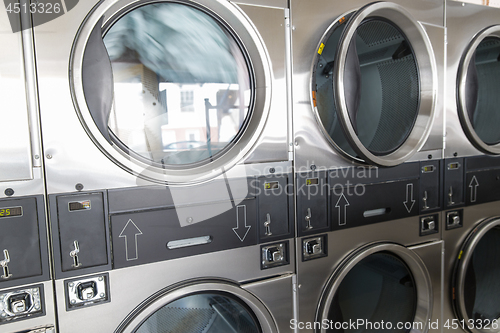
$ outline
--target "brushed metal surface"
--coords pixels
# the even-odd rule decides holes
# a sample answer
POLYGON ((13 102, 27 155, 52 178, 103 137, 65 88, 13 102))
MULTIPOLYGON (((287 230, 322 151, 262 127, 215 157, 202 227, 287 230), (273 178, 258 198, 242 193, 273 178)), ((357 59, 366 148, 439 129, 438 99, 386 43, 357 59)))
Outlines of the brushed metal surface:
POLYGON ((0 122, 2 130, 0 132, 0 182, 20 180, 29 180, 33 179, 29 113, 27 101, 27 93, 25 83, 25 75, 23 49, 23 32, 12 33, 6 10, 1 10, 0 15, 0 41, 2 48, 0 55, 0 122))
MULTIPOLYGON (((37 62, 40 107, 45 155, 47 186, 47 193, 73 192, 77 183, 83 184, 85 190, 125 187, 151 184, 159 179, 168 180, 174 183, 199 182, 219 175, 228 168, 235 164, 239 165, 288 161, 286 95, 285 62, 285 9, 242 5, 235 5, 224 0, 216 1, 201 0, 196 2, 222 16, 228 25, 234 28, 254 59, 262 62, 264 77, 257 79, 264 84, 259 89, 265 97, 256 101, 264 116, 249 128, 247 137, 234 147, 234 152, 223 156, 219 162, 211 163, 201 170, 179 170, 172 174, 147 165, 138 164, 117 150, 101 137, 92 121, 82 124, 77 115, 68 80, 70 68, 70 56, 75 38, 82 24, 86 19, 95 20, 98 14, 104 14, 106 21, 112 13, 120 9, 123 3, 130 3, 131 1, 108 0, 99 4, 92 16, 86 18, 98 1, 79 2, 75 8, 57 19, 34 28, 37 62), (87 126, 93 133, 91 138, 85 129, 87 126)), ((84 25, 80 34, 85 35, 90 28, 84 25)), ((75 53, 75 57, 81 57, 81 49, 75 53)), ((77 96, 82 92, 75 89, 77 96)))
MULTIPOLYGON (((456 260, 460 254, 460 251, 465 241, 475 227, 488 219, 495 218, 500 218, 500 206, 498 201, 484 204, 472 206, 464 208, 462 222, 464 227, 447 230, 443 230, 443 240, 445 244, 444 284, 443 291, 444 296, 443 309, 443 324, 448 320, 451 325, 451 320, 458 319, 453 308, 452 299, 452 282, 453 274, 456 264, 456 260)), ((443 332, 457 332, 457 330, 443 327, 443 332)), ((443 212, 442 219, 446 218, 446 212, 443 212)), ((464 330, 458 329, 459 333, 464 330)))
MULTIPOLYGON (((352 253, 369 244, 397 244, 406 247, 417 255, 422 261, 425 268, 428 272, 430 279, 432 302, 432 309, 421 309, 432 313, 429 320, 435 321, 441 318, 441 269, 442 244, 439 233, 421 237, 419 235, 419 217, 408 218, 379 223, 327 233, 328 237, 328 256, 322 258, 301 262, 302 238, 297 238, 296 245, 298 262, 297 267, 299 311, 298 322, 314 322, 318 309, 318 304, 324 292, 325 286, 332 275, 342 262, 352 253)), ((305 329, 300 332, 312 332, 314 331, 305 329)))
MULTIPOLYGON (((28 320, 15 321, 11 323, 7 324, 0 325, 0 332, 29 332, 34 329, 40 327, 56 326, 56 317, 55 312, 54 293, 53 282, 51 281, 42 282, 44 291, 45 315, 43 316, 32 318, 28 320)), ((28 287, 31 285, 21 286, 14 287, 22 290, 24 287, 28 287)), ((8 288, 9 290, 14 288, 8 288)))
POLYGON ((467 137, 463 129, 458 115, 457 96, 457 84, 459 68, 462 57, 467 47, 477 33, 488 27, 500 24, 500 9, 466 3, 451 1, 446 1, 447 54, 446 87, 446 124, 444 157, 449 158, 457 156, 459 157, 481 155, 486 154, 476 148, 467 137))
MULTIPOLYGON (((293 81, 293 106, 294 132, 296 148, 296 168, 300 171, 309 170, 310 166, 314 165, 319 169, 326 169, 334 167, 351 166, 356 162, 343 157, 332 146, 327 138, 322 134, 312 108, 310 79, 311 75, 311 68, 320 38, 334 21, 370 2, 357 0, 346 2, 334 2, 323 0, 306 1, 300 0, 291 0, 292 33, 293 81)), ((444 72, 438 70, 444 68, 444 26, 443 22, 444 8, 442 1, 409 1, 404 0, 392 2, 405 8, 424 29, 431 31, 428 35, 432 48, 432 52, 438 71, 435 91, 429 91, 424 94, 436 94, 436 100, 441 101, 444 92, 442 88, 444 72)), ((408 161, 414 161, 427 159, 429 155, 421 152, 432 152, 434 159, 441 158, 442 153, 443 121, 439 120, 433 123, 429 136, 424 147, 408 161)), ((437 102, 434 117, 441 120, 443 103, 437 102)))
POLYGON ((295 259, 293 248, 293 240, 291 240, 290 265, 260 270, 260 245, 212 253, 129 268, 109 271, 110 302, 66 312, 65 301, 64 280, 56 280, 55 284, 59 323, 59 331, 79 333, 88 332, 113 332, 126 317, 130 313, 142 302, 160 290, 181 282, 190 281, 201 282, 205 279, 212 279, 228 280, 241 283, 242 287, 253 293, 270 311, 279 327, 279 332, 290 332, 289 323, 293 315, 293 302, 291 280, 294 272, 293 263, 295 259), (106 320, 92 320, 96 318, 106 318, 106 320))

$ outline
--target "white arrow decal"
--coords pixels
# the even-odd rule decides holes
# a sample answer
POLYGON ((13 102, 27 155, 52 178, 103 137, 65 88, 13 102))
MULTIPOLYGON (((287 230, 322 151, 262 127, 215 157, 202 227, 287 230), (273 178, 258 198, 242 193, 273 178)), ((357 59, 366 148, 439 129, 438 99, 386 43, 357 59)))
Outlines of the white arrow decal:
POLYGON ((237 225, 236 227, 232 229, 236 235, 237 235, 241 242, 243 242, 247 235, 251 227, 247 225, 246 216, 246 205, 240 205, 236 207, 237 209, 237 225), (244 227, 240 229, 240 219, 243 220, 244 227))
POLYGON ((477 180, 476 176, 473 176, 473 177, 469 185, 469 186, 471 190, 471 202, 476 202, 477 198, 477 188, 479 185, 478 181, 477 180))
POLYGON ((410 213, 415 203, 415 201, 413 198, 413 184, 411 183, 406 185, 406 200, 404 203, 405 206, 408 212, 409 213, 410 213))
POLYGON ((126 239, 125 240, 126 260, 129 261, 138 259, 138 246, 137 237, 143 234, 134 222, 130 218, 118 237, 126 239), (133 241, 129 240, 132 238, 135 240, 133 241))
POLYGON ((350 204, 344 194, 342 193, 337 202, 335 206, 338 210, 338 221, 340 226, 345 225, 347 220, 347 208, 350 204), (343 214, 343 219, 342 217, 343 214))

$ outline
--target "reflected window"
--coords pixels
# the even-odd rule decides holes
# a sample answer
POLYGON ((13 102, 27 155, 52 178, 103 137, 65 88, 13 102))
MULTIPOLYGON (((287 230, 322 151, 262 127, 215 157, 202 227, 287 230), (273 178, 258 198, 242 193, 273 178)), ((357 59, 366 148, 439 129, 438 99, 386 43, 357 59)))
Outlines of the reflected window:
POLYGON ((146 320, 133 332, 140 333, 251 333, 260 333, 262 332, 255 317, 244 304, 228 295, 227 294, 203 294, 187 296, 166 305, 155 312, 146 320))
POLYGON ((164 2, 146 5, 133 9, 114 22, 105 34, 104 40, 112 65, 114 85, 114 101, 108 125, 115 143, 126 151, 162 165, 186 165, 204 163, 212 160, 232 146, 243 132, 249 117, 252 97, 251 76, 247 60, 238 43, 228 29, 206 12, 185 4, 164 2))
POLYGON ((190 112, 194 111, 194 92, 191 90, 187 90, 189 91, 183 90, 185 91, 181 91, 181 111, 186 112, 190 112))

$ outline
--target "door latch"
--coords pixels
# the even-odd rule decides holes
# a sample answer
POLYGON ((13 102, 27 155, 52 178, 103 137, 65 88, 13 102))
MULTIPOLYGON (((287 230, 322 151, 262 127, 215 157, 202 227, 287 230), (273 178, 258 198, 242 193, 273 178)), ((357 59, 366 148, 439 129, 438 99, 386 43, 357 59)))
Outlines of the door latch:
POLYGON ((11 277, 12 275, 9 270, 8 265, 10 262, 10 257, 9 253, 7 249, 5 249, 3 250, 4 256, 4 260, 0 261, 0 267, 2 267, 3 273, 4 274, 0 276, 0 278, 5 279, 7 279, 11 277))

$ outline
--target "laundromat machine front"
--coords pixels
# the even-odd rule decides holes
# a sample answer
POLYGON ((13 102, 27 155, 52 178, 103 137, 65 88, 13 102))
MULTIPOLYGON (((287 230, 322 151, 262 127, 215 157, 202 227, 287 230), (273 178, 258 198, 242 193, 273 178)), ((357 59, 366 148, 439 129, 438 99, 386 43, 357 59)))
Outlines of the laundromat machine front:
POLYGON ((294 243, 292 153, 289 131, 290 115, 286 92, 289 84, 287 61, 289 54, 287 0, 272 0, 265 6, 254 0, 235 3, 223 0, 165 1, 104 0, 80 2, 70 11, 55 20, 34 27, 40 108, 54 269, 55 298, 60 332, 269 332, 287 331, 293 314, 294 243))

